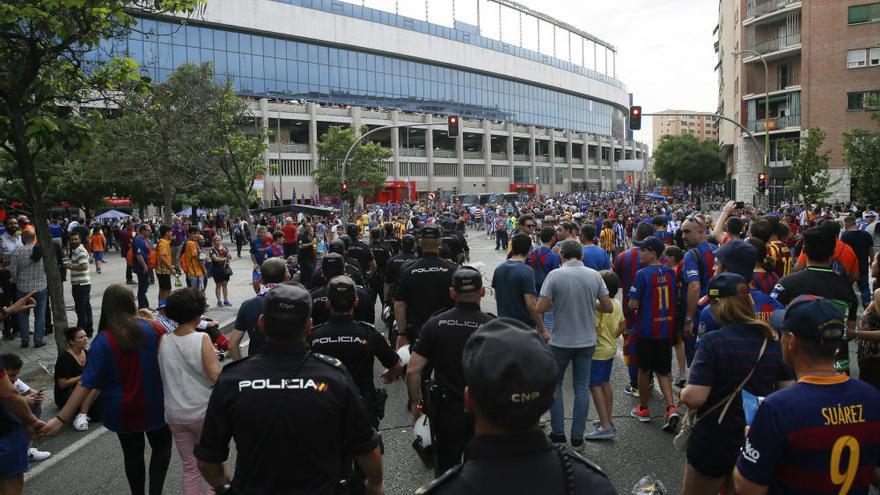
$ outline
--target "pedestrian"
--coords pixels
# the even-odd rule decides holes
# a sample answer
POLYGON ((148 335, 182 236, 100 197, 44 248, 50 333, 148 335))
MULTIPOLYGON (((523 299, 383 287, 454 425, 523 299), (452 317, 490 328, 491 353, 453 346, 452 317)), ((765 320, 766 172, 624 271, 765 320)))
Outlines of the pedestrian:
POLYGON ((212 240, 212 247, 210 251, 210 258, 212 262, 212 274, 215 284, 215 294, 217 301, 217 307, 230 307, 233 305, 229 302, 228 291, 228 284, 232 274, 230 255, 229 251, 222 245, 222 239, 219 235, 215 235, 212 240))
POLYGON ((481 311, 480 302, 485 293, 482 283, 482 274, 476 269, 464 266, 456 270, 453 275, 450 294, 455 302, 454 308, 435 314, 423 326, 419 339, 411 349, 406 379, 414 425, 423 412, 428 415, 434 438, 435 476, 439 476, 450 468, 460 463, 466 444, 473 435, 473 416, 464 411, 464 381, 462 363, 462 354, 466 341, 480 325, 492 320, 495 316, 481 311), (422 375, 426 367, 433 370, 433 378, 427 383, 423 383, 422 375), (428 398, 422 398, 422 390, 428 391, 428 398))
POLYGON ((872 302, 866 307, 856 330, 852 333, 858 344, 858 351, 859 379, 874 386, 880 390, 880 287, 873 292, 872 302))
MULTIPOLYGON (((329 305, 329 280, 339 276, 348 276, 343 257, 337 253, 329 253, 322 261, 322 280, 327 280, 327 282, 318 287, 313 288, 310 292, 313 302, 311 314, 313 325, 321 325, 331 320, 331 309, 329 305)), ((375 296, 363 286, 356 286, 356 294, 359 302, 354 310, 353 317, 355 321, 373 325, 375 321, 375 296)))
POLYGON ((205 260, 205 256, 201 248, 201 234, 198 228, 194 226, 189 228, 188 239, 185 244, 181 256, 181 267, 186 276, 186 284, 188 288, 193 288, 204 292, 205 288, 204 283, 204 277, 206 273, 205 260))
POLYGON ((170 227, 163 225, 159 229, 159 240, 156 246, 156 258, 157 262, 155 272, 159 287, 158 300, 158 307, 162 307, 171 292, 171 277, 175 272, 179 270, 174 264, 172 247, 171 245, 173 233, 170 227))
MULTIPOLYGON (((133 241, 137 234, 134 223, 130 221, 127 221, 119 233, 120 254, 124 260, 130 259, 129 252, 131 251, 133 241)), ((133 280, 133 263, 128 262, 126 266, 125 276, 127 284, 137 284, 133 280)))
MULTIPOLYGON (((69 327, 64 330, 67 349, 59 353, 55 363, 53 396, 56 407, 60 409, 64 407, 76 386, 80 382, 84 368, 87 363, 89 338, 83 329, 76 327, 69 327)), ((78 431, 86 431, 91 420, 100 420, 100 404, 96 404, 100 395, 100 390, 93 389, 81 403, 79 410, 72 423, 73 428, 78 431)))
POLYGON ((80 241, 79 233, 71 233, 68 239, 70 254, 68 262, 63 264, 64 269, 70 270, 71 289, 77 320, 77 327, 82 328, 90 339, 93 334, 93 313, 90 300, 91 286, 89 271, 88 253, 80 241))
POLYGON ((303 229, 298 238, 298 251, 297 260, 299 267, 300 281, 307 289, 313 287, 312 281, 316 269, 314 269, 317 256, 316 248, 318 240, 314 233, 314 229, 311 223, 303 222, 303 229))
POLYGON ((753 246, 755 250, 757 260, 750 281, 750 287, 759 290, 763 293, 769 295, 780 279, 776 272, 776 264, 772 263, 772 259, 769 254, 768 248, 766 243, 757 237, 749 237, 747 242, 753 246))
POLYGON ((289 279, 289 274, 285 262, 280 258, 271 258, 263 262, 260 269, 262 285, 258 295, 243 302, 239 308, 232 331, 229 337, 229 355, 231 359, 236 360, 241 358, 240 345, 243 337, 246 333, 249 338, 248 355, 257 355, 265 344, 265 336, 258 328, 259 320, 263 313, 264 305, 264 296, 273 288, 289 279))
POLYGON ((598 272, 583 265, 581 244, 574 240, 566 240, 560 247, 562 266, 548 274, 544 282, 537 307, 537 313, 542 314, 553 307, 555 311, 553 333, 542 335, 548 342, 558 369, 556 394, 551 409, 551 440, 555 443, 565 443, 563 393, 563 382, 567 365, 572 364, 572 382, 574 397, 571 432, 571 446, 577 450, 583 450, 587 413, 589 409, 589 388, 592 357, 597 343, 596 322, 596 312, 612 313, 613 307, 606 286, 598 272))
POLYGON ((695 350, 695 330, 697 330, 699 313, 702 309, 699 303, 700 299, 706 295, 708 282, 714 274, 714 248, 706 239, 706 224, 704 219, 697 215, 690 215, 683 221, 681 230, 683 239, 688 249, 684 255, 681 272, 681 278, 683 289, 683 295, 684 322, 682 328, 686 357, 688 365, 692 362, 695 350))
POLYGON ((311 297, 302 285, 279 285, 265 294, 265 311, 259 322, 260 330, 267 338, 265 350, 258 355, 229 367, 222 372, 212 392, 201 436, 194 452, 204 479, 219 493, 279 493, 291 491, 292 487, 304 493, 332 493, 343 478, 342 460, 346 454, 352 454, 366 474, 366 494, 381 494, 383 482, 379 435, 370 425, 357 388, 348 372, 339 360, 309 351, 305 342, 310 329, 311 297), (228 457, 231 437, 236 441, 237 465, 232 479, 222 464, 228 457), (290 458, 299 459, 296 463, 289 463, 290 458))
POLYGON ((263 262, 266 258, 266 247, 271 241, 271 237, 267 236, 268 231, 266 227, 261 225, 257 230, 256 236, 251 240, 249 248, 251 260, 253 264, 252 279, 252 287, 255 293, 261 292, 261 279, 260 268, 263 262))
POLYGON ((504 262, 498 265, 493 273, 492 282, 492 287, 495 291, 495 296, 498 314, 502 317, 514 318, 538 330, 542 335, 546 334, 543 316, 538 314, 536 310, 535 273, 526 262, 531 250, 531 239, 527 234, 518 233, 512 237, 510 257, 504 262))
POLYGON ((618 346, 618 338, 623 334, 625 327, 622 307, 616 296, 620 287, 620 279, 612 270, 600 271, 614 309, 611 313, 597 313, 597 345, 591 362, 590 385, 590 393, 599 418, 596 428, 585 435, 585 440, 601 440, 614 438, 616 431, 613 422, 613 393, 610 383, 611 373, 618 346))
POLYGON ((130 289, 122 285, 112 285, 104 291, 97 334, 90 346, 90 355, 80 380, 67 403, 47 425, 45 431, 47 435, 56 435, 63 425, 71 421, 90 392, 95 389, 100 390, 103 408, 101 417, 104 427, 117 434, 123 453, 125 472, 131 493, 135 495, 158 495, 162 493, 171 455, 171 433, 165 421, 162 383, 157 356, 160 335, 165 331, 153 325, 152 321, 138 318, 134 296, 130 289), (149 471, 144 466, 145 435, 151 450, 149 471), (148 471, 149 473, 149 490, 144 490, 148 471))
POLYGON ((440 493, 453 495, 479 493, 568 493, 612 494, 616 491, 600 468, 565 446, 552 445, 538 426, 539 420, 552 403, 558 372, 554 357, 538 334, 518 320, 499 318, 483 325, 469 337, 462 354, 465 410, 474 415, 474 437, 467 445, 463 462, 416 492, 427 494, 440 493))
POLYGON ((870 493, 872 484, 877 478, 880 461, 880 444, 877 432, 880 427, 880 392, 869 385, 850 378, 835 369, 836 352, 846 333, 845 318, 835 305, 821 298, 801 296, 790 303, 787 309, 774 314, 774 320, 782 331, 781 348, 784 361, 793 371, 799 381, 792 386, 769 395, 758 407, 737 461, 734 477, 736 493, 746 495, 773 493, 870 493))
POLYGON ((175 330, 162 338, 158 351, 158 362, 163 384, 165 417, 180 456, 183 469, 182 490, 183 495, 199 495, 205 491, 193 451, 200 435, 212 388, 221 370, 209 334, 197 331, 207 304, 203 293, 195 289, 177 289, 167 298, 164 310, 166 316, 178 324, 175 330))
POLYGON ((868 273, 871 260, 870 253, 873 246, 873 239, 869 233, 863 230, 859 230, 856 226, 855 218, 851 216, 846 216, 843 222, 845 231, 840 235, 840 240, 851 247, 858 261, 858 279, 856 284, 861 297, 861 302, 863 307, 867 307, 871 302, 872 297, 868 279, 868 273))
POLYGON ((296 225, 291 217, 286 217, 283 225, 280 230, 282 232, 284 257, 286 258, 297 255, 298 249, 298 230, 296 225))
MULTIPOLYGON (((44 347, 44 333, 46 329, 46 311, 48 300, 48 285, 40 250, 35 248, 34 242, 36 237, 33 230, 26 230, 21 233, 21 245, 11 254, 9 269, 11 280, 17 291, 17 297, 20 298, 32 293, 36 303, 34 310, 34 348, 44 347)), ((20 332, 21 348, 26 348, 30 346, 29 318, 31 310, 27 309, 16 315, 20 332)))
POLYGON ((151 250, 148 238, 151 232, 151 227, 146 223, 142 223, 138 229, 138 234, 131 242, 130 255, 132 271, 137 277, 137 297, 138 309, 149 308, 149 304, 147 296, 150 281, 149 280, 151 270, 147 264, 150 257, 151 250))
POLYGON ((397 324, 398 337, 396 345, 398 349, 405 345, 414 343, 418 338, 422 325, 437 311, 448 309, 455 305, 449 294, 453 272, 459 267, 454 263, 439 257, 441 242, 441 230, 436 224, 429 224, 421 228, 419 244, 422 250, 422 257, 404 265, 398 279, 394 297, 395 303, 394 311, 397 324))
MULTIPOLYGON (((8 215, 4 222, 4 231, 0 238, 0 305, 6 306, 11 305, 16 301, 17 291, 9 269, 12 255, 17 248, 22 246, 17 219, 13 215, 8 215)), ((19 328, 19 318, 4 318, 3 325, 3 336, 4 340, 13 340, 15 337, 14 333, 20 333, 19 328)))
POLYGON ((596 271, 607 270, 611 269, 610 257, 609 253, 594 244, 594 239, 596 235, 596 226, 591 222, 586 222, 581 226, 579 235, 583 248, 582 261, 584 265, 596 271))
POLYGON ((500 215, 495 218, 495 228, 494 230, 496 241, 495 251, 501 249, 504 251, 508 251, 508 222, 507 213, 502 211, 500 215))
POLYGON ((708 289, 711 310, 716 321, 722 326, 719 330, 706 334, 702 339, 691 367, 687 385, 681 392, 681 403, 692 410, 687 414, 696 414, 688 442, 683 491, 686 495, 717 494, 724 486, 728 493, 733 493, 731 475, 743 442, 743 434, 746 423, 741 390, 762 398, 781 388, 791 385, 794 377, 782 361, 782 352, 776 331, 768 324, 756 318, 746 279, 740 275, 732 272, 725 272, 712 277, 708 289))
POLYGON ((672 433, 676 431, 680 417, 676 407, 672 389, 671 363, 672 355, 672 345, 675 329, 677 298, 677 280, 674 270, 660 263, 660 259, 664 252, 666 246, 658 237, 650 236, 638 243, 640 260, 646 267, 639 270, 630 292, 629 307, 636 312, 635 330, 637 335, 636 350, 639 368, 639 401, 629 413, 643 423, 652 421, 648 405, 652 390, 652 375, 657 377, 665 403, 663 430, 672 433))

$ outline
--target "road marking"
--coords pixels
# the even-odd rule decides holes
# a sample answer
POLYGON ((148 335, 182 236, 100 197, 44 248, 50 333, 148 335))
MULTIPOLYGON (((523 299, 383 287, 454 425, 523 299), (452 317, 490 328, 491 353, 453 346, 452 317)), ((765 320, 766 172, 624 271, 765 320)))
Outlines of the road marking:
POLYGON ((56 464, 62 461, 86 445, 109 431, 103 426, 101 426, 68 446, 56 454, 53 454, 49 459, 42 461, 33 468, 28 470, 25 474, 25 482, 39 475, 56 464))

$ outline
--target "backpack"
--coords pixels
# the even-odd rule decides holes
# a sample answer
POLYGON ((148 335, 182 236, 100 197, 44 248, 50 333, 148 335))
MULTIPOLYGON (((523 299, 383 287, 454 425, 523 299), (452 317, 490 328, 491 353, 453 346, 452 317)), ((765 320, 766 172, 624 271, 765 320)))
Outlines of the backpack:
POLYGON ((535 284, 536 288, 540 288, 542 285, 548 273, 546 266, 546 261, 548 252, 544 252, 540 258, 538 255, 539 250, 534 250, 530 252, 526 263, 535 271, 535 284))
POLYGON ((148 256, 147 263, 148 268, 152 270, 156 268, 158 264, 158 256, 157 251, 156 249, 152 249, 149 254, 148 256))

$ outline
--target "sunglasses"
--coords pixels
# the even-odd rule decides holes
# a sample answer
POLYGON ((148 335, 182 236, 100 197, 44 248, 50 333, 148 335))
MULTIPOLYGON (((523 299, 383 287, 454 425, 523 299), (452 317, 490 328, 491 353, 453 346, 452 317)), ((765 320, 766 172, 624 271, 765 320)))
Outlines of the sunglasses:
POLYGON ((699 217, 695 215, 688 215, 690 216, 686 217, 686 221, 690 221, 696 223, 697 223, 702 227, 706 226, 705 225, 702 219, 699 217))

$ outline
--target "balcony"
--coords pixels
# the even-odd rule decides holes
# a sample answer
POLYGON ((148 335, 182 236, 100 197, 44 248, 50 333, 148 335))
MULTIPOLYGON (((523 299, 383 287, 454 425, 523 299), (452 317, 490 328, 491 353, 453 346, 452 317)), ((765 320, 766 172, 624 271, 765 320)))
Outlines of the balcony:
MULTIPOLYGON (((749 48, 765 56, 765 60, 772 60, 800 50, 801 46, 801 33, 793 33, 788 35, 756 43, 749 48)), ((755 56, 744 59, 743 63, 759 62, 760 58, 755 56)))
POLYGON ((744 26, 749 24, 767 20, 785 12, 801 7, 801 0, 771 0, 759 3, 754 0, 750 0, 749 4, 747 17, 743 22, 744 26))
POLYGON ((399 148, 399 156, 418 157, 426 157, 425 149, 410 148, 399 148))
POLYGON ((494 160, 501 160, 506 161, 507 159, 507 153, 505 152, 492 152, 491 155, 491 159, 494 160))
POLYGON ((485 157, 484 156, 483 152, 479 151, 464 151, 463 154, 463 159, 482 159, 485 157))
POLYGON ((787 116, 772 117, 769 119, 762 119, 749 122, 748 128, 749 128, 751 132, 762 133, 769 128, 769 132, 782 131, 791 128, 799 128, 801 124, 801 115, 785 115, 787 116))
MULTIPOLYGON (((311 153, 310 146, 309 144, 280 144, 280 153, 311 153)), ((270 143, 267 150, 270 153, 279 153, 279 143, 270 143)))

